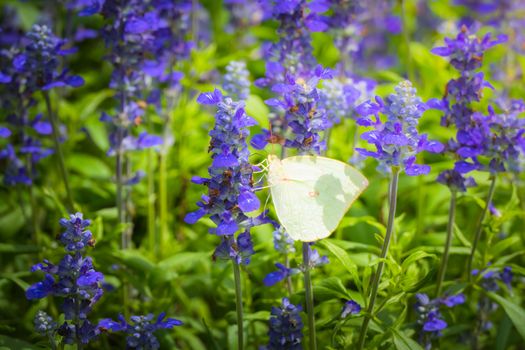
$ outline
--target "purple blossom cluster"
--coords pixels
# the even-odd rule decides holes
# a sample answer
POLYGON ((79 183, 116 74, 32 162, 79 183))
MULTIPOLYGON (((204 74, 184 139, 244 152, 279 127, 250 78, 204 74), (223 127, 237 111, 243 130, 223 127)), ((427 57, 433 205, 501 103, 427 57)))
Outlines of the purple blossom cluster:
POLYGON ((320 97, 319 102, 319 106, 326 111, 327 117, 331 125, 339 124, 344 118, 351 118, 355 117, 355 108, 366 100, 369 100, 375 85, 372 81, 363 79, 342 77, 324 81, 322 86, 319 90, 320 97))
POLYGON ((357 120, 358 125, 375 128, 364 133, 360 137, 376 147, 376 152, 361 148, 355 148, 360 154, 378 159, 379 169, 388 172, 393 167, 401 167, 409 176, 414 176, 428 173, 431 168, 427 165, 420 165, 415 163, 417 154, 424 150, 434 153, 442 152, 443 145, 435 141, 428 140, 426 134, 420 135, 417 129, 419 119, 427 107, 416 94, 416 90, 409 81, 403 81, 396 86, 394 94, 389 95, 385 102, 377 95, 375 102, 367 101, 357 107, 357 111, 362 117, 357 120), (385 115, 387 119, 384 123, 379 117, 380 113, 385 115))
POLYGON ((525 4, 519 0, 486 0, 482 1, 474 0, 454 0, 454 4, 459 5, 463 5, 476 14, 478 19, 500 31, 505 32, 509 35, 510 43, 510 47, 516 52, 523 55, 525 51, 524 45, 525 41, 525 36, 522 29, 525 24, 525 20, 521 14, 525 9, 525 4))
POLYGON ((449 308, 465 303, 466 298, 463 294, 449 295, 436 298, 431 300, 426 294, 418 293, 416 296, 417 301, 415 305, 415 309, 418 317, 417 322, 421 327, 420 339, 420 343, 424 344, 426 350, 430 350, 432 346, 432 340, 442 335, 442 332, 448 325, 441 314, 440 309, 443 305, 449 308))
POLYGON ((287 298, 283 298, 282 303, 280 307, 272 307, 270 320, 269 321, 269 343, 266 349, 269 350, 282 350, 286 349, 293 350, 298 350, 302 349, 302 345, 303 333, 302 335, 303 323, 300 314, 302 310, 301 306, 292 304, 287 298))
MULTIPOLYGON (((326 142, 322 138, 321 133, 327 129, 330 125, 327 115, 327 111, 319 106, 320 96, 317 86, 322 79, 331 79, 332 76, 329 70, 322 68, 319 64, 313 72, 314 74, 308 78, 287 75, 285 82, 273 85, 272 90, 280 95, 280 98, 267 99, 266 103, 276 109, 280 115, 284 115, 284 120, 286 124, 291 131, 291 135, 287 137, 284 143, 284 147, 297 149, 298 154, 319 154, 326 149, 326 142)), ((255 148, 260 149, 264 148, 268 142, 268 138, 263 138, 259 137, 252 140, 252 144, 255 148)))
POLYGON ((325 148, 325 144, 318 133, 327 129, 329 125, 325 110, 318 107, 320 99, 318 85, 322 79, 332 79, 329 71, 322 68, 315 60, 311 43, 311 32, 323 31, 327 28, 324 17, 320 15, 328 9, 325 1, 288 0, 272 2, 271 17, 278 21, 279 25, 277 32, 279 36, 279 42, 267 45, 264 54, 266 61, 266 72, 264 77, 255 81, 255 85, 259 87, 269 87, 278 97, 269 99, 265 102, 275 110, 270 118, 272 132, 263 129, 263 134, 257 135, 252 142, 253 146, 258 149, 264 148, 268 142, 284 144, 284 147, 295 148, 301 154, 320 154, 325 148), (288 137, 288 128, 292 134, 288 137))
POLYGON ((83 79, 77 75, 71 75, 67 69, 59 70, 61 57, 74 53, 75 49, 62 49, 68 42, 55 36, 46 25, 34 25, 30 31, 24 37, 20 37, 18 42, 8 42, 0 51, 0 61, 2 65, 0 69, 0 105, 7 114, 5 120, 8 126, 0 126, 0 137, 7 140, 0 151, 0 158, 6 159, 6 167, 4 171, 4 184, 11 186, 18 184, 31 185, 37 173, 37 165, 39 161, 53 153, 52 149, 45 146, 45 137, 52 135, 52 124, 43 118, 42 114, 30 117, 37 102, 34 97, 37 92, 50 90, 57 87, 68 86, 77 87, 83 85, 83 79))
POLYGON ((447 92, 442 101, 433 101, 429 104, 436 106, 443 111, 442 125, 446 126, 453 125, 457 128, 456 139, 451 139, 446 146, 446 150, 453 153, 457 160, 453 169, 439 175, 438 181, 448 186, 452 189, 463 192, 468 187, 475 185, 474 180, 463 175, 475 170, 482 170, 494 173, 517 169, 516 160, 521 153, 525 152, 525 140, 523 136, 525 123, 518 117, 525 109, 522 101, 514 100, 500 108, 501 113, 496 113, 494 107, 490 106, 487 115, 473 110, 472 103, 480 101, 482 91, 484 87, 492 88, 491 84, 484 80, 483 72, 476 72, 482 65, 484 52, 488 49, 505 41, 506 37, 501 35, 493 41, 490 32, 481 39, 470 33, 464 25, 455 39, 445 39, 446 46, 434 48, 432 52, 441 56, 449 57, 451 65, 459 71, 461 75, 458 79, 452 79, 447 85, 447 92))
POLYGON ((95 270, 91 257, 83 257, 87 247, 95 244, 90 232, 86 228, 90 225, 90 220, 84 220, 81 213, 71 214, 69 219, 61 219, 60 224, 67 230, 59 237, 59 242, 64 246, 67 253, 57 265, 47 260, 33 266, 31 271, 42 271, 46 274, 44 280, 31 285, 26 291, 26 296, 29 300, 40 299, 49 296, 55 296, 63 298, 62 310, 65 320, 60 326, 48 316, 43 313, 37 313, 35 320, 36 330, 42 334, 46 334, 53 341, 55 333, 62 336, 65 344, 81 343, 86 344, 98 336, 99 332, 96 326, 89 321, 87 317, 93 307, 99 300, 104 292, 101 286, 104 277, 102 273, 95 270))
POLYGON ((320 0, 309 1, 303 0, 285 0, 283 1, 272 1, 271 17, 279 22, 279 27, 277 31, 279 37, 279 41, 273 44, 267 45, 264 55, 266 59, 266 77, 256 80, 255 85, 261 87, 273 86, 274 84, 285 82, 287 75, 306 77, 310 75, 312 69, 317 65, 312 53, 311 36, 311 32, 323 31, 327 28, 320 13, 326 11, 326 7, 323 5, 324 1, 320 0))
POLYGON ((232 32, 235 30, 243 34, 245 33, 248 28, 259 24, 268 17, 271 4, 270 2, 254 0, 225 0, 224 3, 226 8, 230 14, 230 21, 227 30, 232 32))
POLYGON ((108 48, 108 58, 114 66, 110 87, 115 90, 115 99, 118 105, 117 112, 113 117, 104 112, 100 120, 107 123, 113 128, 110 138, 111 148, 108 153, 112 155, 132 150, 138 150, 161 145, 163 141, 161 137, 141 133, 138 137, 133 135, 134 127, 140 125, 145 115, 145 108, 149 103, 160 109, 162 104, 162 87, 168 90, 178 86, 182 74, 172 69, 177 60, 188 57, 193 44, 185 40, 185 36, 190 26, 191 1, 178 1, 154 0, 145 1, 99 0, 90 0, 79 14, 86 16, 98 13, 107 21, 101 33, 108 48))
POLYGON ((0 73, 0 82, 4 84, 8 84, 12 82, 14 86, 9 87, 19 87, 18 92, 29 95, 37 91, 45 91, 57 87, 67 86, 78 87, 84 85, 84 80, 79 75, 70 75, 67 69, 59 71, 60 57, 74 53, 76 49, 62 49, 67 43, 67 41, 59 38, 54 35, 48 26, 35 24, 32 28, 26 35, 24 42, 26 43, 21 52, 12 56, 11 67, 7 66, 8 73, 0 73))
POLYGON ((197 100, 202 105, 216 105, 215 127, 210 133, 211 138, 209 150, 212 158, 212 165, 208 168, 209 178, 193 177, 191 181, 197 184, 204 185, 208 188, 208 194, 202 196, 202 200, 197 203, 200 209, 185 216, 185 223, 193 224, 207 214, 218 227, 210 229, 210 233, 215 234, 224 238, 223 243, 216 249, 215 257, 221 257, 229 256, 238 263, 249 263, 249 256, 253 251, 249 231, 250 227, 260 224, 266 220, 263 215, 251 219, 245 214, 259 209, 260 203, 254 192, 253 179, 254 168, 249 162, 249 151, 245 140, 249 134, 248 128, 256 124, 255 120, 246 114, 243 103, 234 101, 228 97, 224 97, 217 88, 214 92, 200 94, 197 100), (234 240, 233 235, 241 229, 245 230, 243 234, 238 237, 238 245, 234 240))
POLYGON ((340 52, 342 69, 347 70, 352 66, 355 70, 359 69, 364 70, 373 62, 374 68, 388 68, 396 62, 396 57, 388 52, 387 34, 400 34, 402 30, 401 18, 392 14, 392 2, 385 0, 364 1, 331 0, 325 1, 320 13, 329 9, 333 12, 331 16, 323 18, 328 30, 334 36, 334 44, 340 52))
POLYGON ((249 95, 250 91, 250 80, 249 73, 246 67, 246 63, 243 61, 231 61, 226 67, 226 73, 223 78, 223 87, 231 99, 238 101, 243 101, 247 99, 249 95))
POLYGON ((157 338, 154 334, 157 331, 163 329, 172 329, 173 327, 183 325, 182 321, 172 318, 166 318, 166 313, 162 313, 155 319, 153 314, 149 314, 145 316, 131 316, 129 322, 120 314, 117 322, 110 319, 104 319, 99 322, 98 327, 101 330, 110 330, 114 332, 123 332, 127 334, 126 342, 128 348, 146 350, 155 350, 160 348, 160 344, 157 338))
MULTIPOLYGON (((494 268, 489 268, 481 270, 475 269, 470 273, 477 278, 477 283, 484 291, 491 292, 496 292, 500 290, 500 284, 502 283, 506 286, 508 291, 512 291, 512 286, 511 284, 513 279, 512 268, 507 266, 502 269, 494 268)), ((478 299, 478 312, 477 316, 478 322, 477 328, 482 332, 487 331, 493 327, 493 323, 491 321, 491 316, 498 308, 498 304, 486 295, 484 294, 478 299)))

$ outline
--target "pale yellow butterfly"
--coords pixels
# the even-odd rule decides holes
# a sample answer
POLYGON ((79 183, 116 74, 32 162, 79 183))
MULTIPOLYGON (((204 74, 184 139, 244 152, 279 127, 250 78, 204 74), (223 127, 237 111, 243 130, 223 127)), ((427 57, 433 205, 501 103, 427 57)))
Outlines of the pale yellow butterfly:
POLYGON ((368 185, 368 181, 358 170, 343 162, 320 156, 292 156, 282 160, 273 155, 268 155, 268 180, 272 198, 278 219, 290 236, 295 240, 306 242, 312 242, 329 236, 337 227, 352 204, 368 185))

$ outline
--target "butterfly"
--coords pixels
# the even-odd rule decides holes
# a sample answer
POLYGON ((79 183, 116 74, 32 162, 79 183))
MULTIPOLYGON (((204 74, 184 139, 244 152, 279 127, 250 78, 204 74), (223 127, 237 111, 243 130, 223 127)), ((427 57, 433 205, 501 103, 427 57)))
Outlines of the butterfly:
POLYGON ((281 159, 271 154, 268 158, 268 180, 271 196, 278 219, 292 239, 307 242, 311 242, 327 237, 335 230, 346 213, 357 198, 368 186, 368 180, 356 169, 341 161, 319 156, 294 156, 281 159))

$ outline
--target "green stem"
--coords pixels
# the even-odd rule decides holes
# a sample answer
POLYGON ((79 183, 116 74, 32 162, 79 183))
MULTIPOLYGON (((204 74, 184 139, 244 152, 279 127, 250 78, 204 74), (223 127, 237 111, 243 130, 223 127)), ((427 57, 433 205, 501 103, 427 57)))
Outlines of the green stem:
POLYGON ((159 251, 162 257, 163 250, 162 248, 167 241, 169 233, 168 222, 168 204, 167 181, 167 154, 163 152, 160 153, 159 170, 159 204, 160 236, 156 243, 155 247, 156 247, 155 251, 159 251))
POLYGON ((455 221, 457 192, 454 190, 452 190, 451 195, 449 209, 449 214, 447 226, 447 233, 445 245, 440 267, 438 274, 438 278, 436 288, 436 297, 439 297, 441 295, 442 287, 447 268, 450 249, 455 221))
POLYGON ((66 168, 63 154, 60 142, 58 121, 55 115, 52 110, 50 99, 48 92, 42 92, 45 102, 49 119, 52 125, 52 132, 55 149, 55 151, 58 157, 58 162, 59 168, 66 192, 66 207, 68 212, 72 213, 74 209, 73 199, 68 180, 68 176, 66 168))
POLYGON ((118 218, 118 222, 122 231, 121 236, 121 248, 123 249, 127 248, 126 233, 124 227, 122 227, 126 221, 126 217, 124 205, 125 205, 124 199, 123 172, 123 159, 124 157, 122 148, 123 130, 121 126, 118 125, 116 135, 117 138, 116 143, 116 202, 118 218))
POLYGON ((305 295, 307 311, 308 319, 309 343, 309 350, 317 350, 317 344, 315 324, 314 305, 313 293, 310 272, 310 265, 309 242, 303 242, 302 250, 303 260, 304 275, 305 295))
MULTIPOLYGON (((133 228, 133 220, 132 215, 133 209, 132 211, 133 205, 131 195, 131 191, 129 186, 124 188, 125 200, 124 198, 125 218, 126 226, 124 232, 125 245, 123 246, 127 249, 132 248, 133 240, 132 242, 133 228)), ((130 157, 126 157, 125 162, 125 179, 130 179, 132 175, 132 168, 131 161, 130 157)))
POLYGON ((232 259, 235 286, 236 302, 237 326, 238 350, 244 350, 244 340, 243 317, 242 291, 241 284, 240 268, 236 261, 232 259))
POLYGON ((32 181, 31 185, 29 187, 29 195, 31 210, 31 220, 33 237, 33 241, 36 246, 40 246, 40 241, 38 224, 37 215, 37 207, 36 200, 34 192, 34 184, 32 176, 33 172, 32 166, 31 155, 28 155, 27 159, 27 163, 28 175, 31 177, 32 181))
POLYGON ((148 222, 147 226, 148 228, 149 246, 152 252, 154 252, 157 257, 158 253, 156 245, 156 239, 155 208, 155 203, 156 199, 155 190, 155 177, 153 164, 153 160, 155 155, 153 149, 149 149, 148 152, 148 210, 148 222))
POLYGON ((482 231, 483 226, 482 225, 488 211, 490 205, 492 201, 495 189, 496 179, 495 175, 491 175, 490 180, 491 180, 486 202, 483 210, 478 222, 470 254, 468 258, 467 268, 468 279, 470 283, 472 280, 472 276, 471 272, 474 258, 482 231))
POLYGON ((414 79, 415 79, 412 61, 410 45, 410 34, 408 30, 407 17, 406 10, 406 6, 407 0, 400 0, 403 31, 403 38, 406 48, 406 61, 407 75, 409 80, 415 83, 414 79))
MULTIPOLYGON (((290 275, 289 274, 286 278, 286 285, 289 296, 290 297, 292 296, 293 292, 293 288, 292 279, 290 275)), ((285 265, 288 270, 290 267, 290 263, 288 254, 285 254, 285 265)))
POLYGON ((360 333, 357 349, 361 350, 364 346, 369 323, 373 315, 374 307, 385 262, 387 256, 392 234, 394 230, 394 222, 397 200, 397 189, 399 177, 399 169, 395 167, 392 170, 392 177, 389 192, 389 208, 387 228, 377 269, 372 284, 372 290, 368 306, 367 312, 364 318, 360 333))

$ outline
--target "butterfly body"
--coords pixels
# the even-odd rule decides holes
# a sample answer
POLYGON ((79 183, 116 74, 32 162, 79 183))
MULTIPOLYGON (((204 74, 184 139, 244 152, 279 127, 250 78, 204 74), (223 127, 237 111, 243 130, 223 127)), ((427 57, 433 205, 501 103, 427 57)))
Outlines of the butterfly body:
POLYGON ((268 178, 272 199, 279 220, 290 236, 295 240, 310 242, 327 237, 335 230, 353 202, 368 185, 367 179, 358 171, 346 163, 320 156, 299 156, 289 157, 282 160, 271 154, 268 158, 269 165, 268 178))

